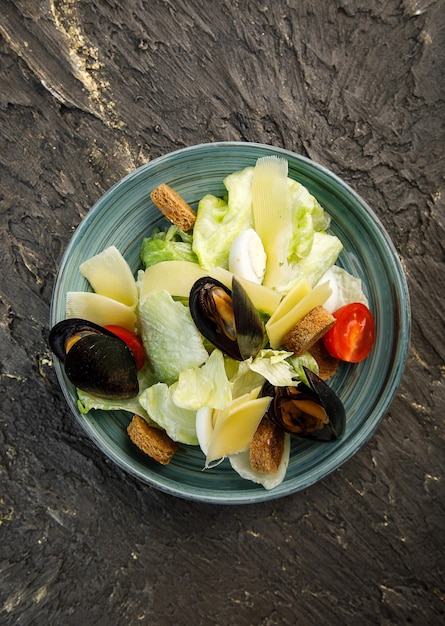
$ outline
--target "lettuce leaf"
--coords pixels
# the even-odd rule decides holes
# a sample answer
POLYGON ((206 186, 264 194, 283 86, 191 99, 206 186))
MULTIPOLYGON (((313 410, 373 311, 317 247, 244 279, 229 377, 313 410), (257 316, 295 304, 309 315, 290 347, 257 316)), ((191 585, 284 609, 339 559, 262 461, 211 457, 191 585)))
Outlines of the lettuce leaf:
MULTIPOLYGON (((284 294, 305 275, 313 287, 325 272, 334 264, 342 248, 342 244, 338 238, 325 232, 330 223, 330 218, 316 199, 305 187, 298 182, 288 178, 292 232, 282 234, 288 248, 287 259, 280 271, 280 284, 270 285, 284 294)), ((218 267, 227 269, 231 246, 236 236, 241 232, 253 227, 252 186, 254 167, 248 167, 226 177, 224 181, 228 194, 226 200, 210 195, 204 196, 199 203, 193 234, 192 248, 201 266, 208 270, 218 267)))
POLYGON ((195 367, 184 370, 180 373, 178 382, 173 393, 173 400, 177 406, 191 410, 197 410, 205 406, 218 409, 222 409, 230 403, 232 399, 231 386, 226 375, 223 354, 216 348, 210 355, 207 361, 200 367, 195 367))
POLYGON ((141 245, 140 256, 145 269, 162 261, 181 260, 190 261, 196 263, 199 261, 192 249, 192 235, 185 233, 176 226, 174 224, 162 232, 159 229, 155 229, 150 237, 144 239, 141 245))
POLYGON ((240 232, 253 226, 251 185, 253 174, 253 167, 249 167, 229 175, 223 180, 228 193, 227 201, 209 194, 203 197, 198 205, 197 216, 193 232, 193 250, 197 256, 202 267, 208 270, 217 267, 228 269, 228 263, 230 251, 233 241, 240 232))
POLYGON ((354 276, 342 268, 334 265, 323 275, 318 284, 320 284, 329 279, 329 284, 332 289, 332 294, 329 299, 325 302, 324 306, 331 314, 341 307, 352 302, 359 302, 368 306, 368 300, 363 290, 361 279, 354 276))
POLYGON ((293 353, 282 350, 262 349, 252 361, 247 361, 249 368, 269 381, 272 385, 279 386, 297 386, 299 382, 308 383, 303 369, 303 365, 318 375, 318 365, 316 361, 310 353, 306 352, 297 357, 293 353))
POLYGON ((308 380, 304 371, 303 366, 307 368, 313 372, 318 375, 319 371, 319 367, 317 362, 313 356, 309 352, 305 352, 299 356, 292 355, 288 360, 293 369, 295 370, 296 376, 300 381, 309 386, 308 380))
POLYGON ((313 195, 311 195, 307 188, 295 180, 288 179, 293 231, 289 242, 288 261, 295 261, 308 256, 311 250, 314 238, 315 231, 325 231, 329 226, 330 222, 330 218, 313 195))
POLYGON ((244 361, 237 361, 230 359, 226 359, 226 369, 232 388, 232 398, 235 399, 240 397, 263 385, 264 381, 264 376, 252 370, 250 366, 250 360, 244 361))
POLYGON ((146 389, 140 394, 139 401, 141 406, 153 421, 165 430, 170 437, 176 442, 192 445, 197 445, 198 441, 196 433, 196 411, 192 411, 179 407, 174 403, 172 398, 176 385, 169 386, 160 382, 146 389))
POLYGON ((298 282, 305 278, 313 288, 318 283, 320 279, 335 263, 343 247, 343 245, 339 238, 324 232, 315 231, 311 250, 307 257, 301 259, 297 262, 292 262, 288 264, 287 275, 290 279, 288 283, 278 286, 277 289, 284 294, 288 293, 298 282))
POLYGON ((139 319, 144 347, 154 372, 160 382, 164 382, 170 385, 178 380, 181 371, 188 368, 199 367, 208 359, 208 353, 203 344, 202 338, 191 317, 189 308, 180 302, 175 301, 165 289, 148 295, 139 305, 139 319))
POLYGON ((250 368, 254 371, 260 374, 274 386, 296 386, 298 382, 295 370, 287 360, 294 353, 281 350, 263 349, 257 355, 250 363, 250 368))

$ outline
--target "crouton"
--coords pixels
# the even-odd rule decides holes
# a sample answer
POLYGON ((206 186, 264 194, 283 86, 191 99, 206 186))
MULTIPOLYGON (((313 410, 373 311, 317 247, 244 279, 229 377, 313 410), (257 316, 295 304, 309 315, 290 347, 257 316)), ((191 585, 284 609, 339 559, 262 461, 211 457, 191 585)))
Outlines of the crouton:
POLYGON ((310 354, 314 357, 319 367, 319 377, 326 381, 335 374, 341 362, 329 353, 324 345, 323 340, 318 340, 309 350, 310 354))
POLYGON ((283 340, 283 344, 284 348, 298 356, 307 351, 324 335, 335 322, 335 318, 325 309, 321 306, 317 306, 301 319, 287 334, 283 340))
POLYGON ((150 193, 150 197, 153 202, 161 211, 168 220, 185 232, 187 232, 193 228, 196 218, 196 214, 192 208, 178 193, 165 183, 157 187, 150 193))
POLYGON ((278 470, 284 451, 284 431, 274 424, 271 419, 265 416, 261 421, 252 440, 250 447, 250 464, 252 469, 261 473, 270 474, 274 473, 278 470))
POLYGON ((151 426, 140 416, 134 415, 127 429, 128 434, 132 442, 145 453, 158 462, 164 465, 169 463, 179 446, 168 436, 166 432, 158 428, 151 426))

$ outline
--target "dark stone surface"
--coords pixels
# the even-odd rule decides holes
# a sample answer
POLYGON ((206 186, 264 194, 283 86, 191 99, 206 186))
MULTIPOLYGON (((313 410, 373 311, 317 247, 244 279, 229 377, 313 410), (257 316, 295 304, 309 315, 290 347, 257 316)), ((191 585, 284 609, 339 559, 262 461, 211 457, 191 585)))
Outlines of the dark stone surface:
POLYGON ((205 0, 3 0, 0 14, 0 256, 1 365, 0 622, 4 624, 137 624, 336 625, 443 624, 445 609, 444 550, 444 234, 444 94, 445 10, 443 0, 329 0, 223 1, 205 0), (339 174, 370 203, 394 240, 408 277, 413 311, 412 345, 402 386, 372 440, 334 474, 304 492, 267 504, 233 507, 203 505, 173 498, 137 482, 106 459, 83 434, 68 409, 58 385, 47 346, 49 306, 57 265, 73 231, 90 207, 115 181, 147 160, 180 147, 213 140, 242 140, 276 144, 309 156, 339 174))

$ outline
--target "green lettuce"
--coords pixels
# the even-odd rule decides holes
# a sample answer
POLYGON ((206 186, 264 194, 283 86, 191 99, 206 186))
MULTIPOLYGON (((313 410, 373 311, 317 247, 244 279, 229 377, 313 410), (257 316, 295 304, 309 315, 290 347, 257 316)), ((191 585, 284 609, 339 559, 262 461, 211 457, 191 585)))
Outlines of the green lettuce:
POLYGON ((184 232, 174 225, 173 225, 162 231, 155 229, 150 237, 144 239, 141 245, 140 256, 144 267, 147 268, 160 262, 174 260, 182 260, 197 263, 198 259, 192 249, 192 236, 184 232))
POLYGON ((316 199, 305 187, 295 180, 288 179, 290 204, 291 208, 292 222, 292 234, 289 242, 288 261, 297 261, 308 256, 313 245, 314 235, 315 231, 323 231, 327 229, 330 223, 330 218, 316 199))
POLYGON ((324 306, 328 311, 332 313, 339 308, 347 304, 354 302, 360 302, 368 307, 368 299, 363 291, 361 279, 354 276, 342 268, 334 265, 320 279, 319 283, 329 280, 333 293, 324 306))
POLYGON ((180 302, 174 301, 170 294, 165 290, 150 293, 139 305, 139 318, 143 342, 153 370, 159 381, 164 382, 170 385, 178 380, 181 371, 188 368, 199 367, 208 359, 208 353, 203 344, 202 338, 191 317, 189 308, 180 302))
POLYGON ((181 372, 173 394, 173 400, 177 406, 192 410, 197 410, 205 406, 217 409, 222 409, 232 401, 231 386, 226 375, 224 363, 224 356, 220 350, 215 349, 210 355, 207 361, 200 367, 195 367, 186 369, 181 372))
POLYGON ((193 232, 193 249, 199 260, 200 265, 206 269, 218 267, 228 268, 228 261, 231 247, 234 239, 240 232, 253 226, 252 203, 252 187, 253 167, 248 167, 242 170, 229 175, 223 180, 228 193, 226 201, 209 194, 203 197, 198 205, 197 216, 193 232))
POLYGON ((251 360, 241 361, 237 361, 227 358, 225 362, 227 375, 232 386, 232 398, 235 399, 240 397, 263 385, 264 381, 264 376, 254 371, 250 367, 251 360))
POLYGON ((322 277, 335 263, 339 255, 343 248, 343 245, 339 238, 325 232, 314 232, 312 245, 310 253, 304 258, 296 262, 289 263, 287 274, 293 278, 285 285, 278 286, 277 289, 284 294, 289 292, 298 282, 305 278, 313 288, 322 277))
POLYGON ((140 405, 157 425, 164 429, 173 440, 182 443, 192 445, 198 445, 198 440, 196 433, 196 411, 191 411, 177 406, 172 399, 176 384, 169 387, 167 384, 159 382, 144 390, 141 394, 139 398, 140 405))
POLYGON ((308 386, 309 384, 306 375, 304 371, 303 366, 307 368, 313 372, 318 375, 319 371, 318 363, 312 355, 308 352, 304 352, 302 355, 298 356, 292 355, 288 360, 295 372, 299 380, 308 386))
POLYGON ((257 355, 250 363, 250 368, 254 371, 260 374, 274 386, 296 386, 298 383, 295 370, 287 360, 294 353, 281 350, 263 349, 257 355))
POLYGON ((262 349, 254 359, 248 362, 250 369, 268 380, 273 386, 297 386, 300 381, 307 383, 307 379, 303 367, 303 365, 318 375, 318 365, 316 361, 310 353, 306 352, 297 357, 293 353, 282 350, 262 349))
MULTIPOLYGON (((342 248, 342 244, 338 238, 325 232, 330 223, 330 217, 312 194, 300 183, 288 178, 292 232, 283 237, 288 243, 287 261, 280 272, 282 284, 272 285, 279 291, 287 293, 297 281, 305 276, 313 287, 319 279, 335 262, 342 248)), ((193 234, 192 248, 201 266, 207 269, 218 267, 228 268, 228 260, 233 241, 239 233, 253 226, 252 193, 253 166, 226 176, 224 183, 228 193, 226 200, 210 195, 205 195, 199 203, 193 234)))

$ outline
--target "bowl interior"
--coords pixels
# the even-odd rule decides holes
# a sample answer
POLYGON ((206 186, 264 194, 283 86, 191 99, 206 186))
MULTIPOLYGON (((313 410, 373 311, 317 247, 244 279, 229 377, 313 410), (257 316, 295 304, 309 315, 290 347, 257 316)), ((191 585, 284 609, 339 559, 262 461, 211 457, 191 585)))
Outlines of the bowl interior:
POLYGON ((286 477, 282 484, 270 491, 238 476, 226 461, 213 470, 202 471, 204 458, 198 447, 182 446, 168 466, 158 465, 133 446, 125 430, 132 416, 124 412, 91 411, 88 415, 79 414, 75 391, 59 363, 55 363, 58 378, 72 412, 97 446, 117 464, 141 480, 161 490, 184 498, 225 504, 255 502, 281 497, 305 488, 332 472, 354 454, 371 436, 388 407, 400 382, 406 360, 409 342, 410 316, 408 290, 398 256, 384 228, 372 211, 357 194, 337 177, 318 164, 286 150, 258 144, 229 142, 198 145, 165 155, 135 170, 110 189, 92 208, 76 230, 63 256, 54 287, 51 309, 51 326, 65 318, 65 295, 67 291, 87 290, 88 285, 77 269, 83 261, 111 245, 119 248, 135 273, 140 267, 139 252, 142 239, 150 234, 155 227, 163 227, 167 224, 148 196, 150 191, 163 182, 169 184, 195 208, 206 192, 219 196, 225 193, 223 178, 230 173, 255 163, 258 157, 273 154, 287 158, 289 165, 289 176, 304 184, 332 217, 331 230, 345 245, 337 264, 361 279, 376 321, 376 341, 371 355, 362 363, 351 365, 343 364, 330 383, 344 402, 348 418, 346 434, 340 441, 328 444, 292 442, 291 457, 286 477))

